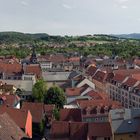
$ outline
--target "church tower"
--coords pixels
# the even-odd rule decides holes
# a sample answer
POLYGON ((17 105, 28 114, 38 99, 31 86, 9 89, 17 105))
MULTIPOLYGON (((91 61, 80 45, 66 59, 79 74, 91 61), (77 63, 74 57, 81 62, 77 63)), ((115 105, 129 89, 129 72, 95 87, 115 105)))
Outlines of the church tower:
POLYGON ((30 59, 30 63, 33 64, 37 64, 37 56, 35 51, 35 47, 33 45, 32 50, 32 54, 30 59))

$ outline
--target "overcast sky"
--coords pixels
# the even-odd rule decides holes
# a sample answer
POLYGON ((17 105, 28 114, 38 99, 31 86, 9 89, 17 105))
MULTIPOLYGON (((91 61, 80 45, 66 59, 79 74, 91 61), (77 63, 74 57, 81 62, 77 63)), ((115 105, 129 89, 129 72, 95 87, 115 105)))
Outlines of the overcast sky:
POLYGON ((0 0, 0 31, 15 31, 33 33, 47 33, 53 35, 77 35, 101 33, 105 34, 109 34, 114 33, 114 34, 129 33, 140 33, 140 0, 0 0))

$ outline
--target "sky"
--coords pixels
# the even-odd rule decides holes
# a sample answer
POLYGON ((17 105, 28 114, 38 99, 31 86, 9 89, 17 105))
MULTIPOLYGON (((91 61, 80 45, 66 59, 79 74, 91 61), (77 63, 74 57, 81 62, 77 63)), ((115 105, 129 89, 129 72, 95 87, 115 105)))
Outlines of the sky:
POLYGON ((115 34, 136 33, 140 33, 140 0, 0 0, 0 31, 14 31, 28 33, 47 33, 51 35, 77 35, 98 34, 115 34))

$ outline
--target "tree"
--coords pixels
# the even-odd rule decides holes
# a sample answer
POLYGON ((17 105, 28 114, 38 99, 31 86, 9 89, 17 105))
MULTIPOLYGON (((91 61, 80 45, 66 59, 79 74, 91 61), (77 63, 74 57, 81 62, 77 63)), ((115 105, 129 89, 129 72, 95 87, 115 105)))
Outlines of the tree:
POLYGON ((46 86, 44 81, 41 79, 37 81, 33 87, 32 92, 33 92, 32 95, 35 101, 42 102, 44 101, 44 97, 47 92, 47 86, 46 86))
POLYGON ((55 104, 58 109, 63 108, 64 103, 65 105, 66 99, 64 93, 64 92, 60 87, 54 86, 52 87, 50 87, 49 90, 48 89, 46 96, 45 94, 45 98, 44 102, 47 104, 55 104))

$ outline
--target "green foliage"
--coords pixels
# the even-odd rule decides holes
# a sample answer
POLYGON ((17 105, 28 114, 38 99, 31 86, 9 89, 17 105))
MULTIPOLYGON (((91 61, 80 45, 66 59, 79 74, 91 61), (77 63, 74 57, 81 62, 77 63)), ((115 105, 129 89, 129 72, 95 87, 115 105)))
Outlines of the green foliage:
POLYGON ((60 114, 58 108, 55 108, 53 111, 53 115, 55 118, 55 120, 59 120, 60 118, 60 114))
POLYGON ((64 93, 64 92, 60 87, 54 86, 52 88, 51 86, 48 90, 46 96, 45 94, 45 98, 44 102, 47 104, 55 104, 58 109, 63 108, 64 103, 65 105, 66 99, 64 93))
POLYGON ((45 128, 45 121, 43 119, 39 125, 39 130, 41 135, 43 135, 45 128))
POLYGON ((67 54, 71 53, 72 54, 76 52, 77 52, 82 55, 87 56, 91 54, 91 55, 96 56, 101 56, 105 55, 112 56, 114 53, 119 56, 128 59, 132 57, 139 56, 140 56, 140 40, 132 39, 119 39, 119 38, 107 35, 96 35, 76 36, 63 36, 65 37, 59 36, 51 36, 47 34, 27 34, 15 32, 0 32, 0 45, 2 46, 0 49, 0 55, 2 56, 13 55, 19 58, 24 58, 31 53, 31 48, 26 46, 36 45, 36 51, 42 55, 44 55, 47 53, 63 53, 67 54), (66 47, 62 48, 53 48, 49 47, 48 48, 49 44, 54 45, 58 44, 59 45, 66 44, 66 47), (84 44, 88 43, 88 45, 84 45, 83 47, 77 47, 77 44, 81 44, 82 43, 84 44), (95 46, 93 45, 92 47, 92 44, 96 44, 95 46))
POLYGON ((33 92, 32 95, 35 101, 42 102, 44 101, 44 97, 47 92, 47 88, 45 82, 41 79, 37 81, 33 87, 32 92, 33 92))

